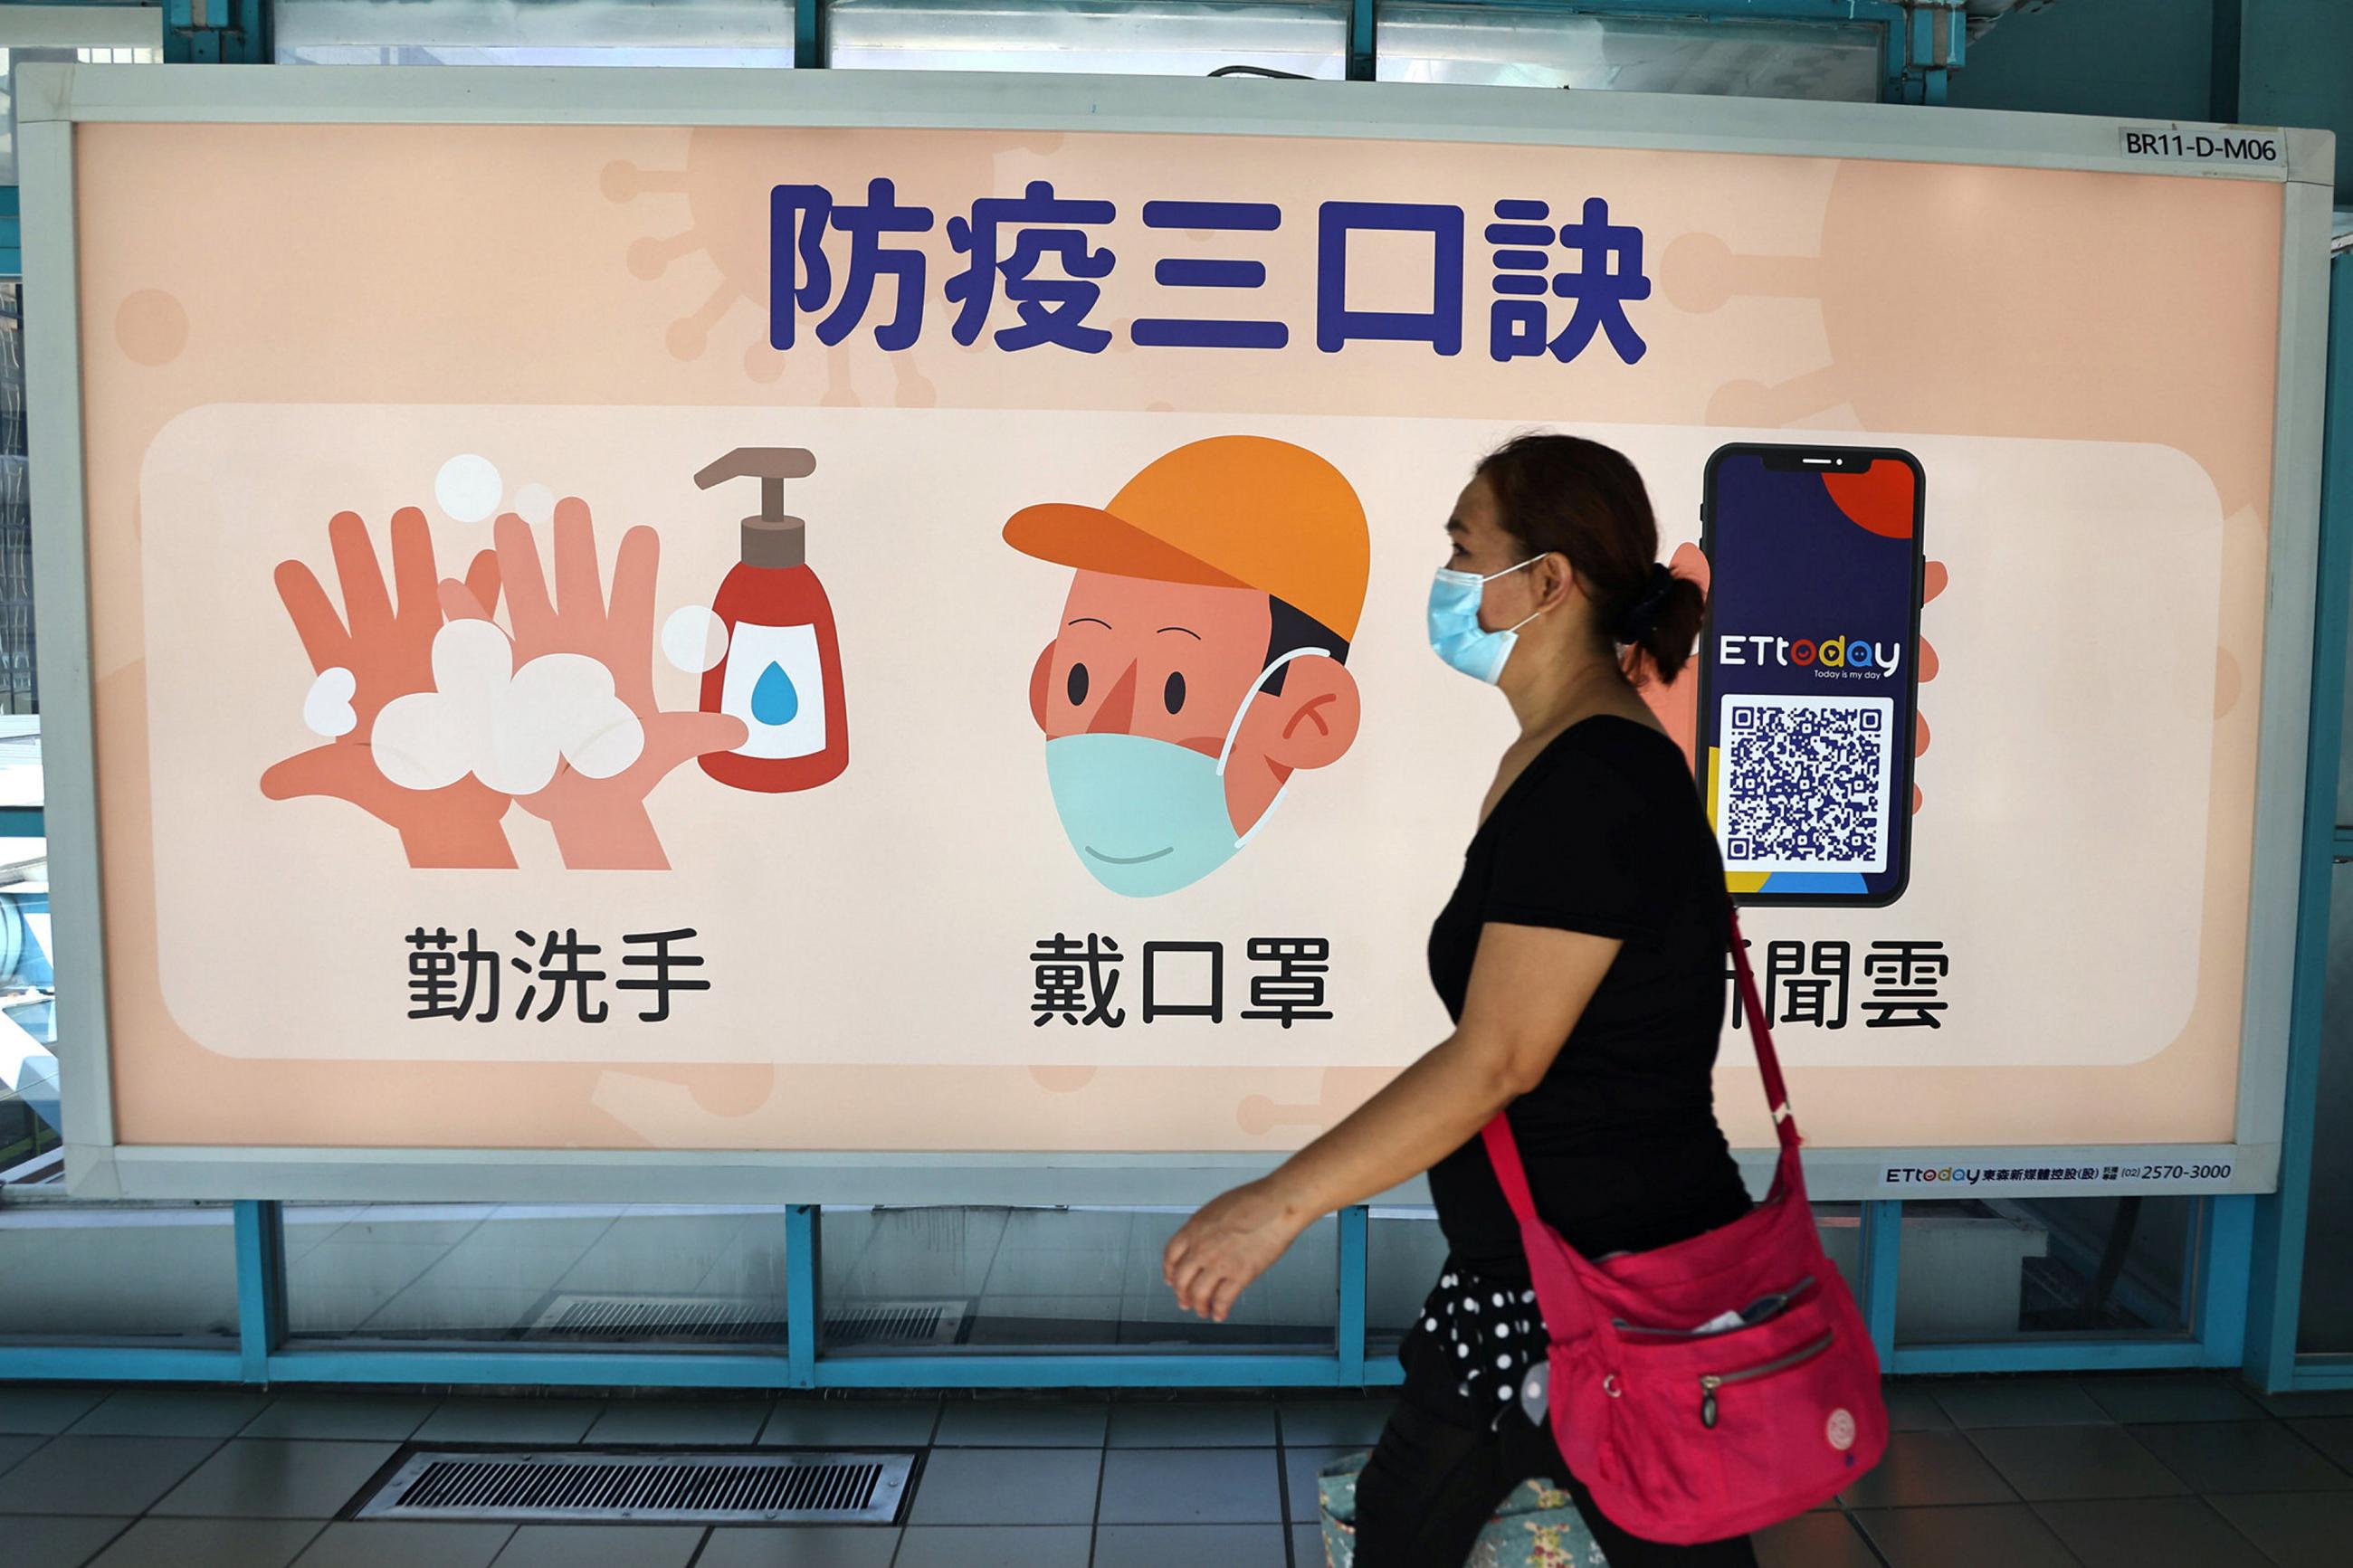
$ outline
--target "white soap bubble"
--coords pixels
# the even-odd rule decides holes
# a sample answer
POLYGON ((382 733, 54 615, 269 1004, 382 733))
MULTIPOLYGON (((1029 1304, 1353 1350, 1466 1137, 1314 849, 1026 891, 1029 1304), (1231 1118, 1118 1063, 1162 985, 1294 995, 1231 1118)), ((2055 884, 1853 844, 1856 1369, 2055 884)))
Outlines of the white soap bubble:
POLYGON ((583 655, 555 654, 536 658, 517 669, 495 708, 492 766, 476 771, 492 787, 517 796, 533 794, 552 781, 562 761, 591 777, 608 777, 633 764, 642 749, 643 732, 630 710, 617 699, 610 671, 601 662, 583 655))
POLYGON ((436 635, 431 651, 434 689, 403 695, 384 707, 371 733, 371 750, 378 766, 391 782, 407 789, 431 790, 453 784, 477 768, 490 752, 495 723, 493 710, 512 672, 512 647, 503 634, 491 622, 469 619, 446 623, 436 635))
POLYGON ((556 500, 553 491, 544 485, 531 483, 519 488, 514 498, 512 509, 526 522, 534 526, 543 526, 552 521, 556 500))
POLYGON ((444 788, 470 773, 503 795, 529 795, 549 785, 564 762, 588 778, 609 778, 634 765, 644 751, 643 723, 617 696, 610 670, 598 660, 576 654, 546 655, 514 668, 512 645, 491 622, 464 620, 448 623, 437 633, 432 652, 435 689, 397 698, 380 715, 372 737, 375 758, 389 780, 407 789, 444 788))
POLYGON ((462 728, 453 721, 447 700, 435 692, 417 692, 394 699, 380 710, 372 731, 370 753, 382 773, 393 784, 407 790, 430 791, 447 787, 465 777, 472 766, 462 728))
POLYGON ((355 689, 355 677, 351 669, 336 667, 319 672, 302 704, 305 727, 316 734, 332 739, 349 734, 356 728, 357 719, 352 701, 355 689))
POLYGON ((603 712, 590 721, 600 725, 565 745, 565 756, 577 772, 592 780, 614 777, 635 765, 644 752, 644 729, 637 715, 616 699, 605 705, 603 712))
POLYGON ((717 666, 725 656, 729 639, 726 626, 711 609, 700 605, 688 605, 672 613, 664 622, 659 639, 665 658, 674 668, 689 673, 702 674, 717 666))
POLYGON ((467 454, 450 458, 441 468, 435 480, 435 496, 442 511, 456 521, 470 523, 486 521, 497 509, 503 493, 503 481, 498 470, 488 459, 478 455, 467 454))

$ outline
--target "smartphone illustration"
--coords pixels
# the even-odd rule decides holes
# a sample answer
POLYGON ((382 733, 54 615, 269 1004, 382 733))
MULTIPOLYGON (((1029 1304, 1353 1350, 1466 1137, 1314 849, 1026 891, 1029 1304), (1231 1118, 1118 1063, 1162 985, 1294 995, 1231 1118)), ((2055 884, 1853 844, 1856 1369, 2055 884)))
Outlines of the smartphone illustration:
POLYGON ((1917 459, 1900 449, 1735 443, 1710 457, 1704 485, 1702 547, 1712 563, 1708 611, 1702 637, 1696 761, 1731 891, 1741 904, 1886 905, 1900 897, 1908 880, 1921 595, 1925 478, 1917 459))

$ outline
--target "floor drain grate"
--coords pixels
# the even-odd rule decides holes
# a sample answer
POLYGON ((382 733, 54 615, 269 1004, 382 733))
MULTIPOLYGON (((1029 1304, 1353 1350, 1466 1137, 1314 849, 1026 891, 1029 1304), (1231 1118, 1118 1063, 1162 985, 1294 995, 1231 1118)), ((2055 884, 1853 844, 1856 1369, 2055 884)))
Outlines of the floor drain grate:
POLYGON ((676 1339, 732 1342, 783 1341, 786 1327, 772 1303, 754 1298, 608 1294, 565 1294, 555 1297, 525 1333, 531 1339, 594 1340, 676 1339))
MULTIPOLYGON (((781 1343, 786 1329, 772 1300, 744 1297, 567 1293, 554 1297, 525 1332, 525 1339, 573 1341, 680 1341, 781 1343)), ((823 1315, 823 1341, 830 1347, 875 1343, 953 1344, 958 1342, 972 1304, 965 1298, 863 1300, 854 1298, 828 1304, 823 1315)))
POLYGON ((629 1454, 572 1451, 530 1454, 432 1451, 412 1455, 355 1515, 370 1520, 617 1521, 697 1522, 888 1522, 894 1517, 914 1461, 913 1454, 783 1453, 769 1455, 687 1452, 629 1454))
POLYGON ((832 1305, 824 1313, 824 1342, 830 1347, 874 1343, 956 1344, 971 1303, 963 1298, 884 1300, 848 1300, 832 1305))

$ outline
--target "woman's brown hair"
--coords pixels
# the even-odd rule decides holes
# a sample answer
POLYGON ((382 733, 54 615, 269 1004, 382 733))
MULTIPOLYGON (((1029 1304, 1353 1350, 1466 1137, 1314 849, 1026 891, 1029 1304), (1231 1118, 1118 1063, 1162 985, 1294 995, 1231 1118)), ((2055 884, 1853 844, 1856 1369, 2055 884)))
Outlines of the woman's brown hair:
POLYGON ((1531 433, 1511 440, 1481 461, 1475 474, 1490 485, 1504 528, 1531 554, 1556 552, 1566 556, 1597 614, 1598 623, 1626 653, 1629 676, 1651 675, 1671 682, 1688 661, 1701 627, 1706 597, 1698 584, 1659 565, 1657 523, 1641 478, 1630 461, 1614 448, 1578 437, 1531 433))

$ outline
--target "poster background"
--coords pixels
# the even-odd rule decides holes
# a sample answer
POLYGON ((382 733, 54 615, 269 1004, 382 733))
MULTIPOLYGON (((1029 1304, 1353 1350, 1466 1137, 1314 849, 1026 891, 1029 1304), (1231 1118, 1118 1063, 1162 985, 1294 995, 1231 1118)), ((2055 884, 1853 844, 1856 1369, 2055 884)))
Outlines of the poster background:
MULTIPOLYGON (((936 411, 211 407, 178 418, 150 450, 142 492, 149 642, 206 654, 149 668, 163 1001, 191 1037, 227 1056, 405 1060, 630 1060, 651 1044, 728 1062, 1401 1067, 1447 1029, 1419 960, 1512 721, 1502 700, 1430 657, 1421 611, 1442 521, 1471 460, 1509 431, 1474 421, 1252 417, 1247 426, 1322 452, 1361 489, 1376 541, 1367 611, 1347 659, 1366 705, 1358 739, 1330 769, 1303 772, 1243 853, 1195 887, 1142 901, 1103 889, 1076 861, 1054 814, 1027 694, 1031 664, 1056 627, 1071 574, 1008 548, 1001 520, 1034 499, 1101 500, 1164 447, 1234 426, 1193 416, 936 411), (322 521, 361 491, 375 519, 448 452, 483 451, 509 475, 571 479, 604 517, 607 577, 621 521, 651 521, 665 541, 655 617, 705 601, 735 558, 735 521, 757 491, 696 493, 686 477, 718 450, 764 439, 818 450, 819 472, 787 488, 843 630, 854 763, 839 786, 774 797, 730 790, 681 767, 651 797, 670 871, 565 871, 543 822, 508 813, 522 871, 410 870, 391 831, 340 800, 267 801, 254 783, 269 763, 317 743, 299 721, 311 668, 269 584, 280 559, 303 559, 331 581, 322 521), (659 1028, 635 1027, 631 998, 605 1024, 410 1022, 405 933, 421 925, 503 934, 562 925, 612 943, 622 931, 693 927, 715 989, 659 1028), (1034 1026, 1032 943, 1054 931, 1113 935, 1127 954, 1123 1028, 1034 1026), (1243 1021, 1251 935, 1331 937, 1333 1021, 1293 1027, 1243 1021), (1134 1016, 1143 940, 1223 940, 1230 1010, 1226 1021, 1134 1016), (251 998, 266 987, 277 1018, 256 1020, 251 998)), ((1942 666, 1923 687, 1935 735, 1916 883, 1893 910, 1791 909, 1751 917, 1752 939, 1852 940, 1858 955, 1845 1029, 1782 1028, 1792 1061, 1852 1066, 2116 1065, 2148 1058, 2179 1037, 2195 1004, 2201 884, 2216 704, 2213 660, 2170 654, 2215 644, 2222 518, 2201 472, 2168 447, 1949 437, 1923 442, 1949 526, 1936 551, 1954 582, 1927 612, 1942 666), (1862 953, 1887 936, 1944 940, 1954 961, 1942 1029, 1866 1029, 1862 953), (2078 593, 2104 567, 2103 535, 2127 525, 2167 566, 2126 595, 2078 593), (2076 941, 2094 898, 2138 909, 2131 942, 2076 941), (2049 542, 2030 558, 1976 521, 1989 516, 2049 542), (2017 626, 2068 626, 2061 651, 2017 626), (2099 868, 2071 891, 2052 867, 2099 868)), ((1651 475, 1668 551, 1695 539, 1699 477, 1716 431, 1584 425, 1651 475)), ((441 521, 439 559, 450 574, 488 539, 488 525, 441 521)), ((657 691, 672 709, 694 706, 698 679, 657 662, 657 691)))
MULTIPOLYGON (((2207 695, 2214 722, 2200 879, 2158 921, 2198 901, 2189 1026, 2133 1068, 1813 1068, 1795 1086, 1817 1143, 2217 1141, 2230 1137, 2245 922, 2280 191, 2251 184, 1742 156, 1666 153, 1299 142, 1284 159, 1218 158, 1213 138, 990 137, 870 132, 105 128, 79 132, 91 570, 120 1137, 128 1142, 741 1147, 1254 1148, 1293 1145, 1346 1110, 1393 1070, 1387 1065, 849 1067, 232 1062, 181 1033, 164 1009, 154 961, 153 805, 142 796, 153 681, 138 479, 174 417, 207 403, 733 405, 774 410, 818 404, 1113 409, 1223 416, 1425 414, 1434 405, 1493 425, 1614 421, 1696 426, 1702 447, 1762 427, 1860 431, 1919 450, 1930 473, 1930 556, 1945 555, 1936 435, 2174 445, 2208 475, 2221 583, 2201 632, 2153 616, 2136 659, 2207 695), (1541 186, 1639 193, 1665 306, 1641 318, 1652 348, 1641 366, 1438 361, 1415 345, 1358 345, 1341 357, 1296 356, 1245 379, 1219 358, 1117 350, 1075 374, 1066 359, 926 344, 898 359, 852 349, 768 363, 759 318, 743 258, 777 163, 870 170, 884 150, 937 188, 912 193, 944 205, 1029 177, 1045 159, 1059 181, 1282 199, 1293 208, 1380 156, 1380 191, 1478 204, 1541 186), (1926 289, 1979 328, 1925 359, 1897 319, 1926 289), (2046 290, 1997 289, 2002 260, 2021 247, 2071 258, 2046 290), (2201 247, 2165 243, 2184 231, 2233 236, 2201 247), (273 193, 287 179, 319 199, 290 206, 273 193)), ((2128 594, 2177 559, 2111 529, 2084 547, 2077 592, 2128 594)), ((2013 695, 2066 723, 2101 694, 2054 648, 2050 679, 2013 695)), ((1723 1097, 1736 1142, 1762 1142, 1746 1088, 1723 1097)), ((344 484, 401 482, 328 442, 344 484)), ((2050 482, 2055 501, 2096 480, 2099 463, 2070 467, 2050 482)), ((1268 312, 1306 320, 1304 296, 1276 286, 1268 312)), ((2096 863, 2064 879, 2104 911, 2096 863)), ((826 577, 826 512, 810 502, 815 557, 826 577)), ((1935 798, 1915 837, 1915 861, 1931 852, 1935 798)), ((2021 616, 2010 636, 2031 644, 2048 626, 2021 616)), ((2041 560, 2019 552, 2019 603, 2041 560)), ((181 475, 169 507, 200 504, 181 475)), ((1936 796, 1936 748, 1918 775, 1936 796)))

